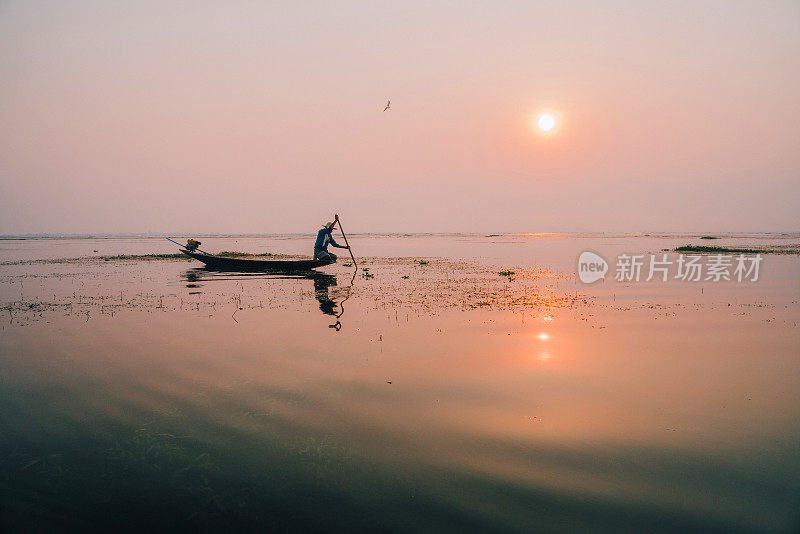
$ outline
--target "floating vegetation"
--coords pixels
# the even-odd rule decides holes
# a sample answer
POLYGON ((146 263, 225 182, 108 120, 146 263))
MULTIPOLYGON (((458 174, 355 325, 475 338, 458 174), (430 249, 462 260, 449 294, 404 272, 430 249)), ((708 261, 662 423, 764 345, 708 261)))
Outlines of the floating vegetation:
POLYGON ((259 254, 255 254, 233 251, 224 251, 213 255, 223 257, 249 258, 262 257, 284 256, 286 255, 278 255, 268 252, 259 254))
POLYGON ((710 253, 732 253, 753 254, 766 252, 765 250, 748 248, 735 248, 716 246, 686 245, 674 249, 675 252, 687 252, 710 253))
POLYGON ((99 258, 107 261, 112 260, 137 260, 160 259, 176 259, 174 258, 186 259, 187 255, 180 253, 170 253, 168 254, 155 254, 133 255, 128 255, 100 256, 99 258))
POLYGON ((168 254, 115 255, 69 258, 45 259, 10 261, 0 263, 0 265, 22 265, 45 264, 65 264, 103 261, 107 262, 112 261, 141 261, 164 260, 184 260, 191 261, 191 258, 181 253, 170 253, 168 254))
POLYGON ((683 245, 672 250, 675 252, 689 252, 719 254, 800 254, 800 244, 792 243, 793 244, 769 245, 763 245, 743 247, 729 247, 701 245, 683 245))
MULTIPOLYGON (((546 269, 511 269, 500 272, 504 277, 513 274, 513 284, 498 276, 497 271, 478 262, 432 258, 427 259, 371 257, 358 261, 364 264, 359 280, 380 280, 380 283, 356 283, 352 290, 344 287, 354 273, 321 273, 312 280, 305 277, 291 278, 256 273, 246 275, 233 273, 219 274, 200 269, 191 269, 176 277, 177 285, 169 289, 160 283, 151 287, 141 285, 150 275, 145 275, 148 255, 138 265, 129 257, 115 269, 98 276, 99 270, 90 266, 97 259, 85 258, 79 273, 67 272, 66 268, 51 271, 0 276, 0 286, 5 286, 6 299, 0 302, 0 316, 5 327, 23 327, 65 319, 86 323, 136 313, 186 313, 207 318, 218 317, 235 322, 246 320, 247 314, 257 310, 314 306, 313 300, 329 299, 334 303, 347 291, 354 301, 374 302, 374 306, 410 310, 420 315, 435 315, 448 308, 467 310, 490 305, 492 309, 520 310, 534 308, 544 311, 577 303, 574 294, 562 295, 557 286, 570 279, 570 275, 546 269), (46 291, 27 288, 30 279, 36 280, 36 287, 51 287, 46 291), (409 266, 418 266, 422 260, 425 266, 409 274, 409 266), (207 282, 231 280, 234 285, 207 282), (133 272, 139 273, 146 278, 130 278, 133 272)), ((149 269, 152 273, 160 273, 163 268, 154 266, 149 269)))
POLYGON ((510 277, 516 274, 514 273, 516 272, 509 270, 505 270, 507 271, 500 271, 498 274, 498 275, 506 277, 510 277))
MULTIPOLYGON (((48 259, 24 260, 0 262, 0 265, 22 265, 45 264, 66 264, 103 261, 105 262, 116 261, 143 261, 166 260, 179 260, 194 261, 189 257, 182 253, 166 253, 164 254, 127 254, 83 257, 48 259)), ((250 258, 270 257, 279 258, 297 258, 301 256, 269 253, 253 254, 244 252, 230 251, 224 251, 213 255, 223 257, 250 258)))

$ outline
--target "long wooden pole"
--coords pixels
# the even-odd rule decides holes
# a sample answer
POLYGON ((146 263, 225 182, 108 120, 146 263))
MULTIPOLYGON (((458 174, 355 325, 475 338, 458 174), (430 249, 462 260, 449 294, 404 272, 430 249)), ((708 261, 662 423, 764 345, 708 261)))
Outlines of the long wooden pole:
MULTIPOLYGON (((183 248, 187 247, 186 246, 168 237, 166 237, 164 238, 178 245, 183 248)), ((212 255, 198 248, 195 250, 197 250, 207 255, 212 255)))
POLYGON ((356 272, 357 270, 357 263, 351 248, 350 247, 348 242, 347 237, 342 227, 338 214, 335 215, 335 220, 338 222, 340 230, 342 234, 351 256, 351 258, 355 267, 356 272))

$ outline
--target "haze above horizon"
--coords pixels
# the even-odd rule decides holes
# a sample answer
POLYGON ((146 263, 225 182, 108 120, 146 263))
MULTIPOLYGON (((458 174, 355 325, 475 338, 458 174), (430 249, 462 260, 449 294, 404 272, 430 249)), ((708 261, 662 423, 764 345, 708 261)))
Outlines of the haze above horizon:
POLYGON ((8 0, 0 6, 0 234, 89 234, 160 233, 180 229, 199 234, 309 233, 338 211, 349 232, 633 232, 656 228, 666 232, 794 232, 800 230, 800 25, 800 5, 789 2, 572 2, 543 5, 526 2, 408 2, 395 4, 354 1, 319 5, 148 1, 130 3, 30 1, 8 0), (555 121, 546 131, 535 126, 544 113, 555 121))

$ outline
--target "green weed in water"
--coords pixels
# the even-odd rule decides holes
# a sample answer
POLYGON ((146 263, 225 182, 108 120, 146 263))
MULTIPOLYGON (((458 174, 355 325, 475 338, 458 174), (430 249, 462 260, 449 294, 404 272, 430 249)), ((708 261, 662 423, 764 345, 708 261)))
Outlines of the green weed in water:
POLYGON ((710 253, 729 253, 752 254, 763 253, 767 251, 747 248, 733 248, 717 246, 684 245, 686 246, 681 246, 674 249, 675 252, 687 252, 710 253))

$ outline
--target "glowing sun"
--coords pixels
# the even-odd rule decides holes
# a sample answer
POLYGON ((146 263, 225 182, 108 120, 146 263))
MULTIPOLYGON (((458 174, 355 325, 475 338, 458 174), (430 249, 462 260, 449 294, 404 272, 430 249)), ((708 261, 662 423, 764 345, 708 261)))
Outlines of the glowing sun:
POLYGON ((550 132, 554 127, 556 122, 554 116, 548 113, 546 113, 539 116, 537 123, 539 129, 544 132, 550 132))

